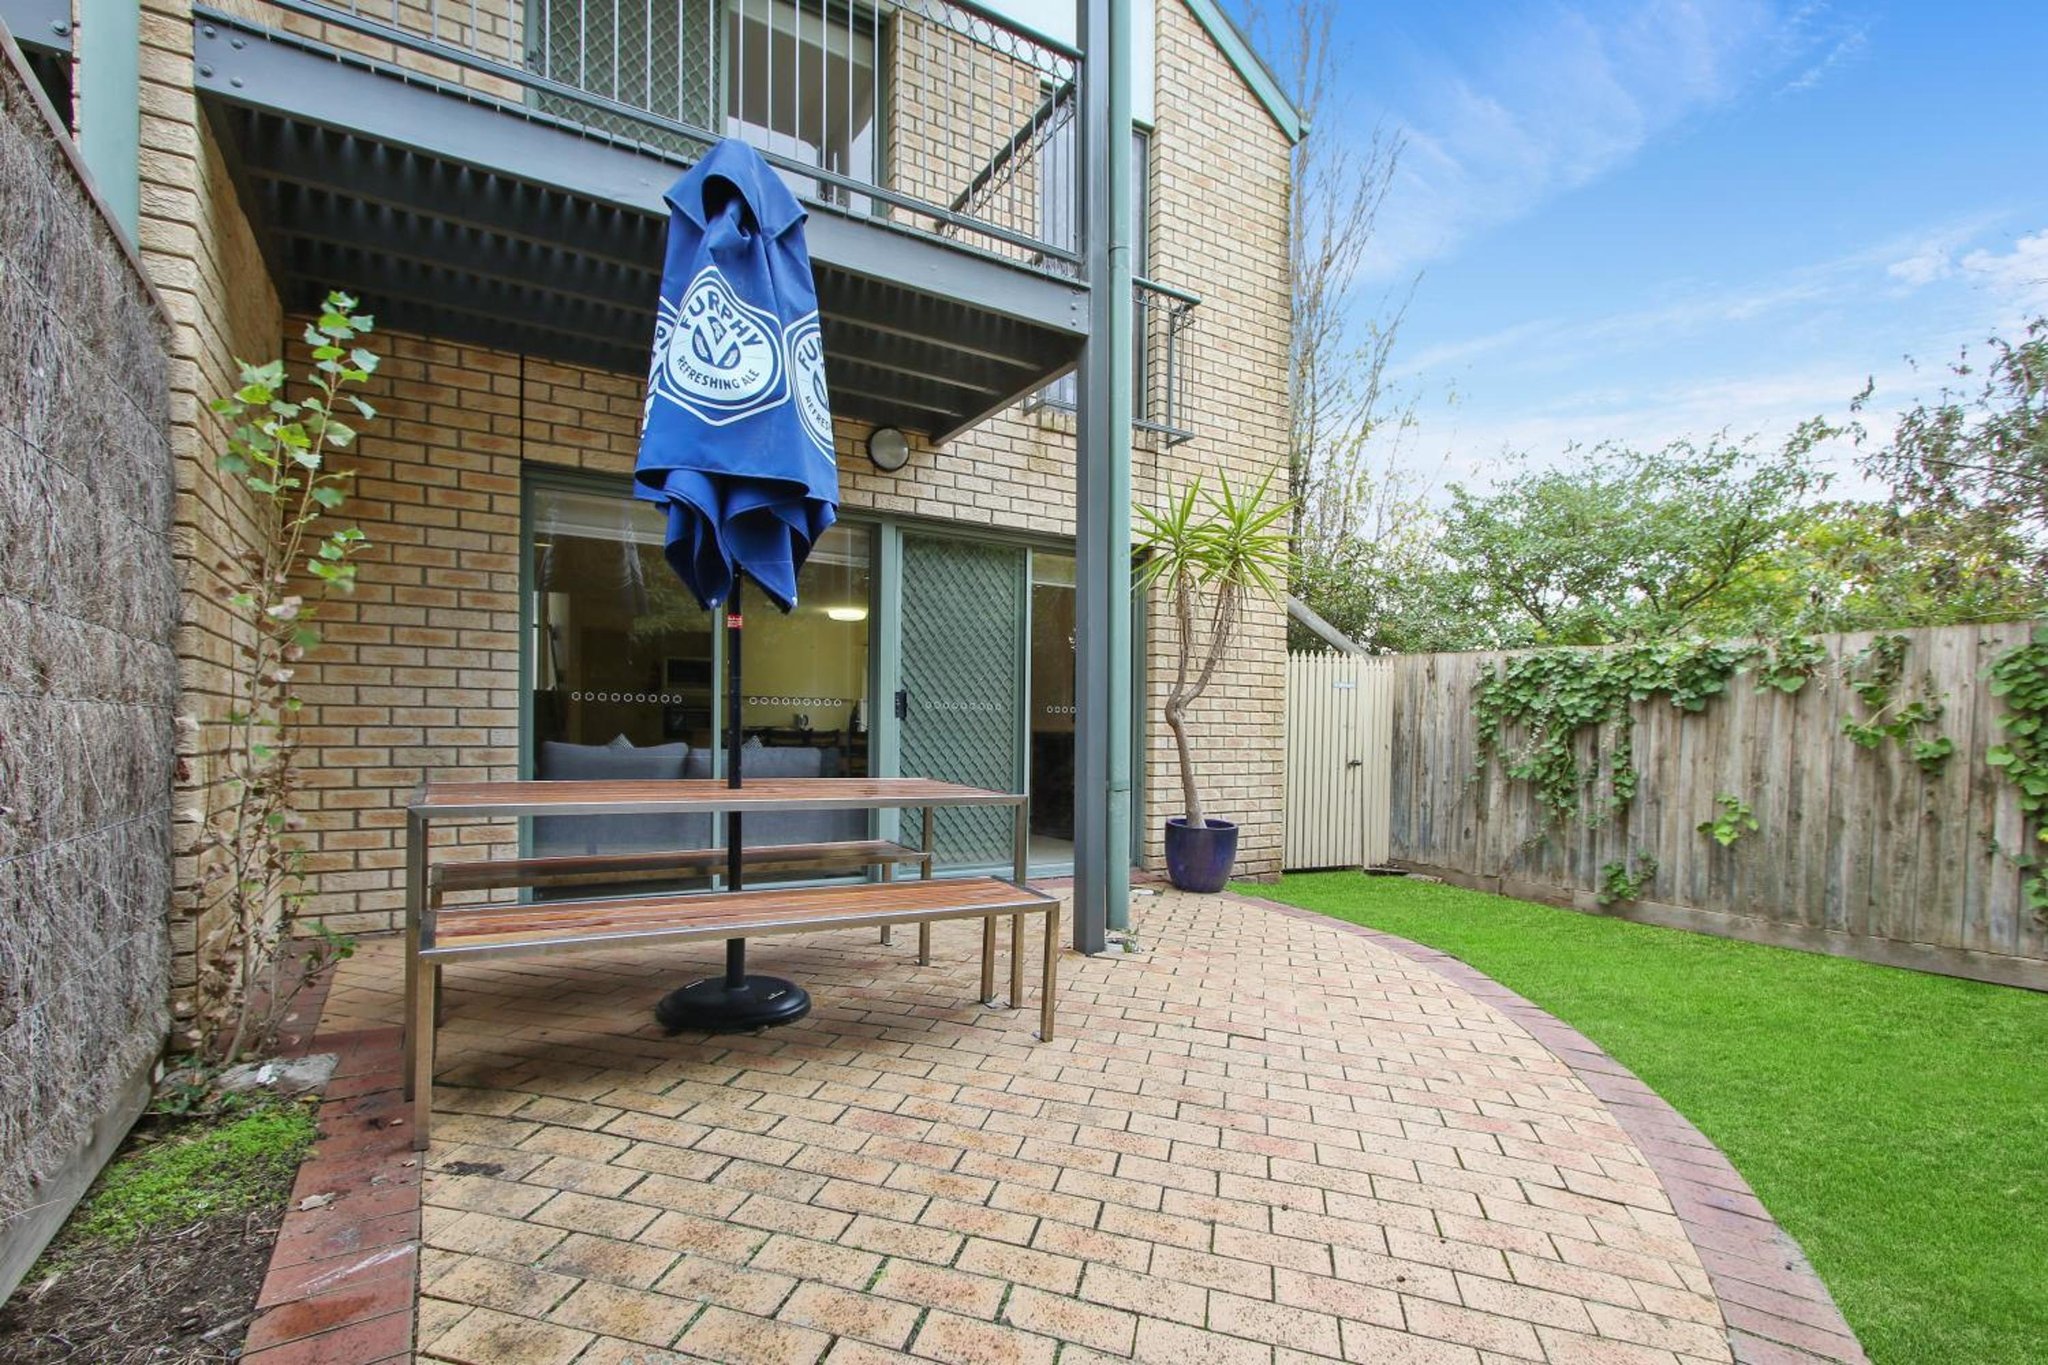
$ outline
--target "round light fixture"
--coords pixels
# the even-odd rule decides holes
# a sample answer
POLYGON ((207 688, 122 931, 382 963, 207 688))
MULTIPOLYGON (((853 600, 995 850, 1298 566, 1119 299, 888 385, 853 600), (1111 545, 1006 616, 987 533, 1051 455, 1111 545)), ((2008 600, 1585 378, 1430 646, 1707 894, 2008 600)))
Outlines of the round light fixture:
POLYGON ((869 459, 877 469, 893 473, 903 468, 909 460, 910 450, 908 440, 901 430, 891 427, 875 429, 867 438, 866 449, 869 459))
POLYGON ((864 606, 851 605, 826 608, 825 615, 832 621, 844 623, 853 623, 867 620, 869 610, 864 606))

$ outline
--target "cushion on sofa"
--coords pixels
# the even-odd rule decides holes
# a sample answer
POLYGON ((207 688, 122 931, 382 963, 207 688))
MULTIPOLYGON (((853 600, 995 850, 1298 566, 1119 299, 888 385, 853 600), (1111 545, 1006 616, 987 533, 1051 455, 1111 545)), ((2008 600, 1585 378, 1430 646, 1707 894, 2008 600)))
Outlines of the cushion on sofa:
MULTIPOLYGON (((865 810, 827 811, 756 812, 747 814, 743 823, 743 842, 746 847, 792 844, 857 841, 868 837, 869 819, 865 810)), ((827 754, 822 748, 793 746, 764 746, 751 742, 746 746, 741 765, 742 779, 815 778, 824 773, 827 754)), ((701 748, 693 750, 685 761, 684 776, 691 778, 714 777, 711 751, 701 748)), ((685 817, 703 823, 689 832, 694 841, 684 847, 707 846, 711 841, 710 816, 685 817)))
MULTIPOLYGON (((689 843, 688 817, 672 815, 542 816, 533 820, 533 851, 535 856, 566 856, 660 850, 703 846, 703 842, 689 843)), ((645 747, 575 744, 557 741, 542 742, 535 773, 540 780, 584 781, 595 780, 674 780, 682 777, 690 754, 689 744, 681 742, 645 747)))

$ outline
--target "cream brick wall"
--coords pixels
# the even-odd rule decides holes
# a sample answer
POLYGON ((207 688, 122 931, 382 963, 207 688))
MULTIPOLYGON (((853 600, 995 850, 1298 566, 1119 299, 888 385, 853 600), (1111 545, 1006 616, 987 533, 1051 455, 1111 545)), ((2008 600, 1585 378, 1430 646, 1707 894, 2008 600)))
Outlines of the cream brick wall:
MULTIPOLYGON (((1156 507, 1198 474, 1213 486, 1219 472, 1244 489, 1271 473, 1275 499, 1285 496, 1288 340, 1292 323, 1287 242, 1290 146, 1264 108, 1183 4, 1157 5, 1157 123, 1152 140, 1152 277, 1202 295, 1192 334, 1183 338, 1179 362, 1189 370, 1187 425, 1197 438, 1149 458, 1141 452, 1133 461, 1134 496, 1156 507)), ((1196 761, 1210 814, 1241 824, 1238 876, 1266 879, 1280 872, 1284 739, 1285 603, 1259 600, 1246 615, 1243 643, 1194 713, 1193 731, 1203 750, 1196 761)), ((1158 714, 1178 651, 1173 622, 1163 600, 1154 600, 1149 617, 1147 748, 1145 770, 1147 864, 1161 858, 1163 820, 1180 812, 1180 784, 1170 736, 1158 714)))
MULTIPOLYGON (((308 867, 317 877, 312 911, 346 932, 392 927, 402 899, 403 802, 421 777, 512 777, 517 768, 520 481, 525 466, 575 468, 623 476, 631 469, 640 403, 639 380, 435 339, 379 332, 370 345, 387 358, 368 395, 381 411, 357 449, 358 487, 346 514, 368 534, 356 595, 329 608, 325 645, 310 667, 301 737, 308 788, 308 867)), ((1135 496, 1154 505, 1190 476, 1224 470, 1241 483, 1282 468, 1285 444, 1287 142, 1192 16, 1171 3, 1158 6, 1159 95, 1152 167, 1151 275, 1204 296, 1180 355, 1188 370, 1186 422, 1198 437, 1169 451, 1141 436, 1132 462, 1135 496)), ((280 316, 232 191, 171 62, 160 69, 144 140, 166 144, 147 177, 145 251, 181 316, 181 397, 194 613, 186 634, 188 691, 194 706, 218 715, 218 671, 230 642, 204 592, 204 566, 236 542, 236 505, 212 474, 198 398, 227 384, 229 355, 269 356, 301 323, 280 316)), ((904 471, 880 474, 860 452, 864 429, 841 424, 842 496, 847 509, 1070 538, 1074 530, 1072 424, 1058 415, 1014 408, 937 451, 918 443, 904 471)), ((1241 872, 1256 877, 1278 872, 1285 616, 1275 604, 1253 611, 1246 645, 1195 717, 1204 748, 1202 778, 1215 814, 1242 822, 1241 872)), ((1148 860, 1157 862, 1160 821, 1178 811, 1178 776, 1157 710, 1175 648, 1170 623, 1155 609, 1148 638, 1144 825, 1148 860)), ((473 855, 505 850, 516 831, 503 824, 439 832, 473 855)), ((149 0, 152 47, 174 55, 182 24, 167 21, 175 0, 149 0)), ((205 744, 192 752, 191 796, 206 788, 205 744)))
POLYGON ((175 1007, 179 1018, 189 1017, 198 976, 198 947, 218 922, 213 907, 202 903, 193 848, 198 812, 223 796, 217 777, 237 638, 222 603, 220 566, 248 544, 250 517, 239 490, 223 482, 212 466, 223 432, 205 404, 234 385, 236 355, 260 362, 277 354, 282 330, 282 311, 218 148, 197 109, 192 92, 192 29, 189 6, 180 0, 142 0, 139 254, 173 316, 171 398, 178 489, 174 535, 184 586, 179 640, 181 712, 200 723, 180 738, 172 936, 175 1007))

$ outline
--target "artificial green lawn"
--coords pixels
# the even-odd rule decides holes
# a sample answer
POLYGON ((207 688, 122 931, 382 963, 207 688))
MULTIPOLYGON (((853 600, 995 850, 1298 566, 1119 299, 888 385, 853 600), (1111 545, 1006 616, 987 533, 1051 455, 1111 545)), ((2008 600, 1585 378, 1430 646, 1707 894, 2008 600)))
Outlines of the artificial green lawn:
POLYGON ((1451 953, 1579 1029, 1643 1079, 1722 1148, 1822 1275, 1878 1365, 2035 1365, 2048 1360, 2048 996, 1642 925, 1412 880, 1337 873, 1291 876, 1278 885, 1243 889, 1386 931, 1451 953))

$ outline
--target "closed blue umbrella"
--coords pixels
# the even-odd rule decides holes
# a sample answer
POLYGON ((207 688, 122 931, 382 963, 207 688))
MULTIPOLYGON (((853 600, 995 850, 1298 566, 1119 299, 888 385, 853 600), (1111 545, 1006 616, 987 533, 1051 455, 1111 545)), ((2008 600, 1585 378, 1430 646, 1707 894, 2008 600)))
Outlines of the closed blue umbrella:
MULTIPOLYGON (((803 232, 804 210, 760 155, 741 141, 726 140, 716 146, 665 195, 671 211, 635 483, 635 495, 664 506, 668 520, 664 551, 670 565, 705 608, 727 605, 727 775, 730 786, 741 785, 740 575, 750 577, 786 612, 796 603, 798 574, 812 547, 835 520, 838 488, 815 286, 803 232)), ((744 940, 728 941, 726 973, 672 990, 656 1007, 656 1017, 667 1029, 744 1030, 794 1021, 809 1011, 809 995, 783 978, 746 973, 744 940)), ((727 884, 736 890, 744 885, 740 814, 726 814, 727 884)))
POLYGON ((728 601, 741 571, 752 577, 785 611, 795 604, 797 574, 814 543, 835 520, 838 488, 815 287, 804 235, 804 210, 769 165, 747 144, 730 138, 716 146, 665 195, 671 213, 635 487, 636 496, 664 505, 668 517, 666 558, 685 584, 707 608, 728 601))

